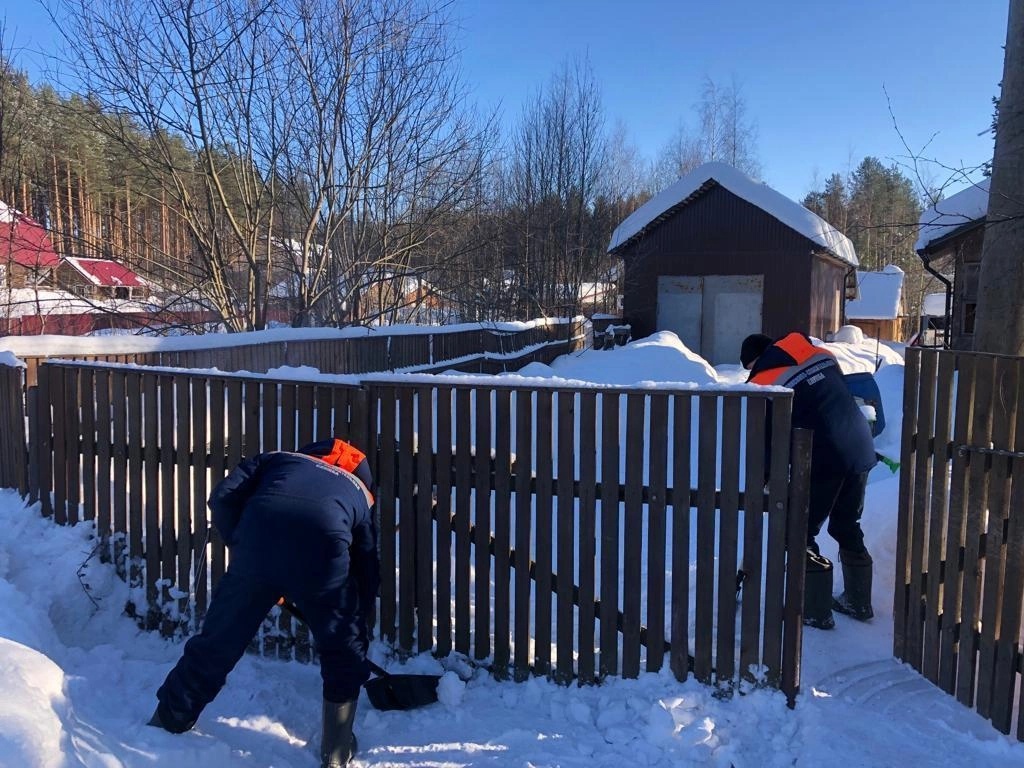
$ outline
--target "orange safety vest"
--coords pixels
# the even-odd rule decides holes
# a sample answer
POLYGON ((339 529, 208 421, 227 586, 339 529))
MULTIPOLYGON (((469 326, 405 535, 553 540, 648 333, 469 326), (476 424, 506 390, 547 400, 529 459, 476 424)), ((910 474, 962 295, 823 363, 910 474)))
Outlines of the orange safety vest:
POLYGON ((792 357, 796 363, 792 365, 769 368, 759 372, 750 379, 750 383, 765 385, 794 386, 802 375, 806 375, 815 364, 825 361, 835 362, 834 355, 829 351, 821 347, 816 346, 809 342, 803 334, 795 332, 788 335, 774 344, 792 357))

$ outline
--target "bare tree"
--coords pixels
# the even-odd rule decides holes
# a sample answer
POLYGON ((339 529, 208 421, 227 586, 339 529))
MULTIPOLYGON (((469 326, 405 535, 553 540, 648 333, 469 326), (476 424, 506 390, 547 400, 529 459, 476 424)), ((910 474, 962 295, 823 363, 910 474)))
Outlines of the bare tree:
POLYGON ((975 346, 978 351, 1014 355, 1024 355, 1024 304, 1020 301, 1024 292, 1024 172, 1024 0, 1010 0, 1002 86, 999 104, 986 227, 979 280, 975 346))
POLYGON ((730 80, 729 86, 722 86, 709 77, 705 77, 701 97, 694 107, 697 123, 697 131, 691 131, 683 122, 662 150, 654 166, 654 183, 657 188, 665 187, 703 163, 714 161, 728 163, 754 178, 759 178, 761 170, 756 151, 757 125, 748 115, 741 87, 735 79, 730 80))
POLYGON ((392 280, 416 261, 444 256, 425 252, 443 214, 460 206, 475 172, 480 134, 474 116, 463 107, 464 95, 453 61, 444 3, 416 0, 56 0, 72 21, 68 44, 91 98, 104 114, 117 116, 106 128, 118 142, 129 145, 187 225, 195 257, 183 266, 180 290, 213 307, 231 330, 263 328, 273 300, 287 301, 295 324, 374 319, 387 315, 379 300, 372 309, 359 303, 369 284, 392 280))

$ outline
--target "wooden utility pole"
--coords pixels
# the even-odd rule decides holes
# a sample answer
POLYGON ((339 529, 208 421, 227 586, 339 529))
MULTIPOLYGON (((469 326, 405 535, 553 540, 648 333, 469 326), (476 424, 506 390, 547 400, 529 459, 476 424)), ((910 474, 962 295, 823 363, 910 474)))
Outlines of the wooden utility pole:
POLYGON ((999 104, 989 201, 979 281, 975 345, 977 351, 1020 356, 1024 354, 1024 252, 1024 0, 1010 0, 1002 86, 999 104))

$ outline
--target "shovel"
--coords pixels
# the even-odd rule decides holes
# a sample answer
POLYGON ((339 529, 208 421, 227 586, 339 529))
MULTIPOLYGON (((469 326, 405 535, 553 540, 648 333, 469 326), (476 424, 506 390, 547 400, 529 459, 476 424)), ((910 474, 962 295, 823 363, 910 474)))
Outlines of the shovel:
MULTIPOLYGON (((440 679, 440 675, 416 674, 391 674, 368 659, 367 663, 374 676, 363 684, 372 706, 379 710, 410 710, 438 702, 437 690, 440 679)), ((287 610, 295 619, 308 626, 303 616, 296 606, 282 597, 278 604, 287 610)))
POLYGON ((370 670, 377 676, 365 682, 364 687, 373 707, 379 710, 408 710, 438 702, 437 690, 440 679, 439 675, 417 674, 392 674, 367 659, 370 670))

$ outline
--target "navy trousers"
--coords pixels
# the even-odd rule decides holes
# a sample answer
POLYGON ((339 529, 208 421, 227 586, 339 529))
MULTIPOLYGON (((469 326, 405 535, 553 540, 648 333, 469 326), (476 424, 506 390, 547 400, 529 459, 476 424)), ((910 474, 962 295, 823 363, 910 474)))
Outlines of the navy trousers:
POLYGON ((854 553, 866 552, 860 521, 863 511, 868 472, 841 474, 819 471, 812 467, 809 493, 808 547, 817 551, 815 538, 828 518, 828 532, 838 543, 841 549, 854 553))
MULTIPOLYGON (((223 686, 228 675, 242 656, 269 611, 282 595, 278 588, 232 573, 230 567, 218 583, 200 632, 187 641, 182 656, 156 693, 165 715, 170 715, 183 730, 190 727, 223 686)), ((347 615, 340 610, 337 595, 288 595, 303 614, 314 640, 320 661, 324 698, 333 702, 343 702, 357 698, 361 686, 369 676, 366 655, 368 639, 364 620, 359 616, 347 615)))

